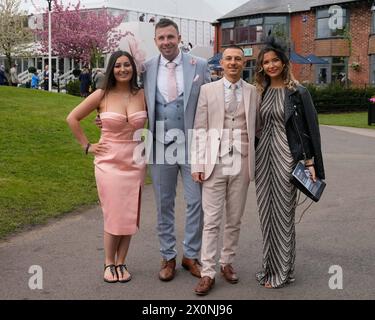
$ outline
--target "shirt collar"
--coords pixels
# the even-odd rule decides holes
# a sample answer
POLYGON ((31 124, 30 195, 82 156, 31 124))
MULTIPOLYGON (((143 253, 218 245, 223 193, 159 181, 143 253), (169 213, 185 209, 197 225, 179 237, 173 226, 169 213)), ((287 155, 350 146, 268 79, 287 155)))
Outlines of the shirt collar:
MULTIPOLYGON (((231 82, 225 78, 225 76, 223 77, 224 81, 224 86, 228 89, 230 89, 230 87, 232 83, 233 82, 231 82)), ((237 88, 241 88, 242 86, 242 79, 241 79, 235 83, 237 87, 237 88)))
MULTIPOLYGON (((181 50, 179 50, 179 54, 177 56, 172 62, 176 63, 177 66, 181 63, 182 59, 182 54, 181 50)), ((162 54, 160 57, 160 65, 166 66, 167 63, 170 62, 170 61, 166 59, 162 54)))

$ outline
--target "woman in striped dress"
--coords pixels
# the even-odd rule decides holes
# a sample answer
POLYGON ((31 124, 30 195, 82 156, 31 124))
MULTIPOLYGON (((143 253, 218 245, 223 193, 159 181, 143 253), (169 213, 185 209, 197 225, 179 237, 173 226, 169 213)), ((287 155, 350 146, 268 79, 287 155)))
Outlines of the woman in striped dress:
POLYGON ((312 103, 311 98, 307 90, 296 82, 291 74, 289 60, 283 47, 275 42, 274 38, 270 38, 258 56, 256 85, 263 97, 260 109, 260 116, 262 124, 262 131, 256 151, 256 190, 263 240, 263 270, 257 273, 256 277, 260 284, 268 288, 278 288, 294 281, 295 243, 295 225, 296 189, 290 181, 292 171, 299 160, 304 159, 313 180, 318 176, 324 179, 324 172, 320 147, 320 137, 315 108, 312 103), (306 143, 299 143, 291 115, 297 114, 297 105, 302 110, 303 118, 299 125, 306 124, 306 136, 313 137, 306 143))

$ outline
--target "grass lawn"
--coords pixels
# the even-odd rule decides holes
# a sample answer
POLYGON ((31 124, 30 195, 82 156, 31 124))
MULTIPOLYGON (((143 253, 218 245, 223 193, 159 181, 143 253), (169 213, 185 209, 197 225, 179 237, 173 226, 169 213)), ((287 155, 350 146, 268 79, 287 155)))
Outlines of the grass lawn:
POLYGON ((331 114, 319 114, 319 123, 325 125, 329 125, 342 126, 362 128, 375 129, 375 125, 368 126, 368 112, 356 112, 354 113, 331 114))
MULTIPOLYGON (((0 238, 24 226, 44 223, 47 219, 86 205, 91 205, 97 202, 97 195, 94 176, 92 156, 85 156, 70 131, 65 120, 68 113, 81 101, 80 97, 21 88, 0 87, 0 195, 0 238)), ((93 114, 82 122, 90 141, 96 141, 100 133, 93 123, 95 115, 93 114)))

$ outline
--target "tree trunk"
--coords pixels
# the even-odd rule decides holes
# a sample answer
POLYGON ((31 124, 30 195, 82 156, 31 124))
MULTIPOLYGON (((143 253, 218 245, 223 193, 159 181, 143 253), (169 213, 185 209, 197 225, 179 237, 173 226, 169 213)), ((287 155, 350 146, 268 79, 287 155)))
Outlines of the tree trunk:
POLYGON ((12 53, 8 52, 6 54, 6 60, 5 67, 8 72, 12 66, 12 61, 11 54, 12 53))

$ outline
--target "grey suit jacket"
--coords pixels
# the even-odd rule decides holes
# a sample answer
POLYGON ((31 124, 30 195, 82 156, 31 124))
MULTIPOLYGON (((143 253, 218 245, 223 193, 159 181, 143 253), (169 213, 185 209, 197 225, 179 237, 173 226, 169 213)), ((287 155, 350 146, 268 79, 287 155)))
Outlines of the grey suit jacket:
MULTIPOLYGON (((205 180, 209 178, 213 170, 218 157, 221 138, 224 126, 225 109, 224 86, 224 79, 202 86, 198 104, 194 127, 191 150, 191 161, 192 159, 191 169, 192 173, 197 172, 204 172, 205 180)), ((259 130, 260 122, 259 114, 260 96, 254 86, 242 80, 246 121, 249 140, 249 146, 248 155, 250 180, 254 180, 255 170, 255 141, 256 131, 259 130)))
MULTIPOLYGON (((183 72, 184 82, 184 118, 185 138, 187 139, 188 130, 193 128, 197 104, 201 85, 210 82, 210 73, 208 67, 207 61, 201 58, 190 55, 191 54, 182 53, 183 72)), ((145 71, 143 75, 143 80, 148 113, 149 125, 149 129, 155 136, 155 101, 157 86, 157 75, 160 58, 160 54, 145 63, 145 71)))

